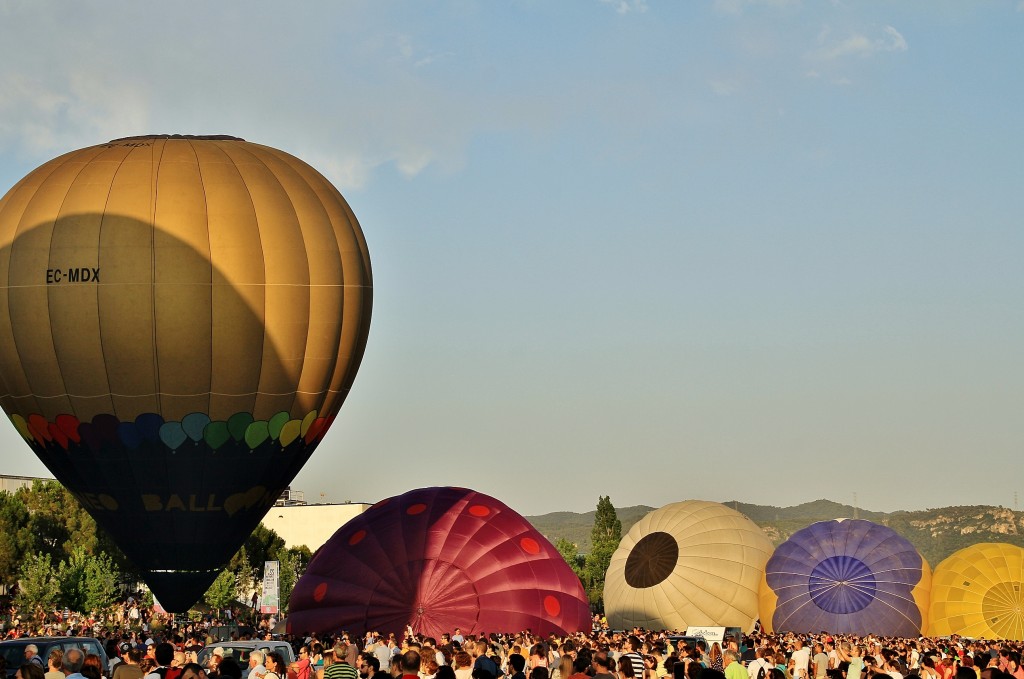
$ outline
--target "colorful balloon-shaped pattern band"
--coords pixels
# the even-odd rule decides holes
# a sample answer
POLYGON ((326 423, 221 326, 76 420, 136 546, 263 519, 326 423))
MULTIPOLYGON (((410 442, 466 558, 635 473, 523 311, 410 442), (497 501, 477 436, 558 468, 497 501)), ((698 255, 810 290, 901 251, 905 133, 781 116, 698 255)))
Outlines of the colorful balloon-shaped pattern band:
POLYGON ((251 413, 239 412, 222 421, 213 421, 204 413, 192 413, 177 421, 166 421, 157 413, 143 413, 132 421, 123 422, 111 414, 99 414, 89 422, 81 422, 70 414, 58 415, 52 423, 38 413, 26 417, 16 414, 10 416, 14 426, 28 443, 43 446, 54 442, 66 451, 73 444, 84 444, 96 452, 106 443, 118 443, 129 449, 137 449, 144 443, 161 443, 171 450, 176 450, 190 442, 197 444, 203 442, 213 450, 217 450, 230 441, 244 442, 253 450, 268 441, 275 441, 283 448, 300 439, 307 445, 319 442, 334 419, 318 417, 318 411, 312 410, 301 419, 294 419, 286 412, 279 412, 267 420, 255 420, 251 413))

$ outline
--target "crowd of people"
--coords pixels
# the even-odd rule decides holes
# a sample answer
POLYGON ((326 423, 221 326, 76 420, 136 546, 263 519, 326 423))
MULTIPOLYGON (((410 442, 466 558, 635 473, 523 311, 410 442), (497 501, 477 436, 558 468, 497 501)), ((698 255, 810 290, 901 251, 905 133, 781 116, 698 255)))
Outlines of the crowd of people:
MULTIPOLYGON (((82 613, 56 607, 46 610, 40 607, 33 611, 23 612, 13 605, 3 610, 0 620, 4 639, 15 639, 27 636, 100 636, 103 631, 120 631, 126 634, 134 632, 136 636, 169 627, 189 627, 186 632, 190 633, 238 622, 239 617, 248 615, 250 620, 254 619, 250 609, 241 609, 241 613, 229 608, 213 610, 188 623, 177 623, 175 617, 156 605, 145 605, 142 595, 138 594, 124 598, 106 611, 94 611, 82 613)), ((259 616, 258 624, 266 625, 268 616, 259 616)))
MULTIPOLYGON (((718 642, 661 632, 597 630, 593 632, 541 637, 528 631, 512 634, 464 634, 458 628, 437 638, 418 635, 408 628, 404 634, 312 635, 293 638, 274 634, 274 618, 262 616, 250 636, 266 641, 265 651, 255 644, 244 667, 221 647, 248 636, 235 633, 233 640, 220 640, 209 634, 219 620, 211 616, 204 620, 166 629, 161 633, 100 630, 96 635, 104 644, 109 661, 74 649, 63 654, 57 649, 42 659, 33 645, 26 648, 25 661, 18 669, 15 679, 243 679, 411 679, 719 679, 1024 679, 1020 642, 960 639, 906 639, 871 636, 816 634, 753 634, 718 642), (272 639, 290 643, 293 653, 287 655, 273 649, 272 639)), ((87 620, 65 627, 64 633, 93 632, 87 620)))

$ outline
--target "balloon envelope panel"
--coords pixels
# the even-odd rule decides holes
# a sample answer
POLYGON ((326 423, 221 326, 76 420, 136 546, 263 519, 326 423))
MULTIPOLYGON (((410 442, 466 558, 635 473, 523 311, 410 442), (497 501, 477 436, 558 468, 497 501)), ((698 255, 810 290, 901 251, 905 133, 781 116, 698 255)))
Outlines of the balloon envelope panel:
POLYGON ((761 598, 761 622, 768 631, 814 632, 825 630, 836 633, 895 635, 908 637, 919 635, 927 618, 928 593, 931 580, 928 564, 910 542, 888 527, 862 520, 821 521, 798 531, 778 547, 766 565, 761 598))
POLYGON ((604 598, 609 624, 614 629, 627 629, 637 626, 655 630, 667 629, 682 630, 693 625, 738 626, 750 631, 758 614, 758 589, 764 565, 772 551, 771 543, 758 526, 737 511, 719 503, 691 500, 668 505, 648 514, 630 529, 613 555, 605 582, 604 598))
POLYGON ((959 550, 938 565, 934 571, 928 633, 934 636, 959 635, 976 638, 1023 640, 1024 634, 1024 549, 1014 545, 999 543, 981 543, 959 550))
POLYGON ((0 200, 0 404, 31 448, 133 560, 168 610, 184 610, 198 598, 308 458, 332 422, 351 386, 369 331, 371 281, 368 252, 359 226, 342 196, 310 166, 281 151, 233 138, 164 137, 128 138, 68 153, 34 170, 0 200))
POLYGON ((579 580, 555 548, 521 516, 492 497, 465 488, 424 488, 383 500, 341 527, 315 555, 290 598, 288 625, 292 633, 343 630, 360 633, 370 630, 403 634, 406 626, 432 637, 459 627, 466 633, 529 629, 542 635, 591 630, 588 601, 579 580))

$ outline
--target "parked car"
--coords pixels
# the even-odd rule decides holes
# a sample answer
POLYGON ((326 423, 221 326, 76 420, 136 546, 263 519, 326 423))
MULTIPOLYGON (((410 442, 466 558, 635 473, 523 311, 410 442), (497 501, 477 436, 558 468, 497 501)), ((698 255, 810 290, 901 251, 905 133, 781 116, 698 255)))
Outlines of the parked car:
POLYGON ((198 663, 205 668, 215 649, 220 648, 224 651, 224 658, 232 658, 241 666, 243 679, 249 674, 249 655, 252 650, 260 650, 264 652, 276 652, 280 653, 287 666, 296 660, 290 643, 283 641, 251 640, 245 641, 235 641, 217 642, 205 647, 198 655, 198 663))
POLYGON ((207 631, 208 635, 217 640, 224 641, 230 641, 233 634, 237 638, 251 637, 256 633, 253 627, 245 625, 239 625, 236 623, 231 623, 226 625, 215 625, 210 627, 207 631))
POLYGON ((104 676, 109 676, 109 661, 100 641, 96 638, 86 637, 23 637, 18 639, 8 640, 0 642, 0 654, 6 662, 8 678, 14 677, 18 668, 25 662, 24 648, 32 643, 37 646, 40 658, 43 662, 44 670, 48 670, 47 664, 50 651, 59 647, 64 653, 73 648, 81 649, 84 653, 97 655, 100 659, 104 669, 104 676))

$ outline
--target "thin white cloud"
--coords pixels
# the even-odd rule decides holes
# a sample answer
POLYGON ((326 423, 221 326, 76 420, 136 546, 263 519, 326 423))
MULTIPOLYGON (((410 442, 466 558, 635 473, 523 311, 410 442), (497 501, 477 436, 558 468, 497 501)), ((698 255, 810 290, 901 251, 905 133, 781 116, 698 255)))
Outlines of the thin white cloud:
POLYGON ((414 49, 411 38, 409 36, 401 35, 397 37, 397 48, 400 56, 405 59, 409 59, 413 57, 414 53, 414 49))
POLYGON ((713 8, 719 13, 737 16, 743 14, 748 7, 759 6, 774 8, 782 8, 800 4, 800 0, 714 0, 713 8))
POLYGON ((60 12, 30 2, 0 7, 0 23, 26 27, 5 37, 10 57, 0 68, 0 150, 37 163, 64 152, 120 137, 150 133, 231 134, 286 150, 310 162, 342 190, 364 188, 380 168, 389 167, 409 178, 433 168, 448 173, 463 166, 470 142, 483 128, 532 123, 506 119, 503 107, 484 97, 468 97, 429 77, 430 65, 451 54, 431 51, 407 35, 373 31, 358 13, 310 24, 307 16, 247 14, 245 29, 224 33, 206 30, 209 25, 228 24, 238 19, 231 7, 218 5, 201 19, 169 11, 164 19, 167 30, 152 35, 130 30, 136 17, 129 2, 121 13, 60 12), (295 27, 280 25, 289 21, 301 23, 305 44, 323 46, 318 52, 335 56, 311 69, 309 55, 277 39, 295 27), (36 47, 42 35, 63 49, 40 53, 36 47), (95 50, 95 44, 120 44, 118 52, 95 50))
POLYGON ((847 57, 868 57, 878 53, 889 52, 903 52, 908 50, 908 43, 900 32, 892 26, 886 25, 881 30, 881 35, 877 37, 870 37, 862 33, 852 33, 845 38, 837 41, 829 42, 830 31, 825 29, 819 33, 818 40, 821 47, 814 55, 818 58, 826 60, 834 60, 847 57))
POLYGON ((422 68, 444 59, 453 57, 455 53, 449 52, 435 52, 422 49, 415 44, 410 36, 404 35, 398 35, 395 40, 395 46, 396 56, 392 57, 394 61, 411 63, 414 68, 422 68))
POLYGON ((88 70, 76 70, 64 75, 41 77, 37 74, 0 73, 0 90, 5 93, 0 102, 0 146, 18 148, 27 155, 44 156, 82 146, 85 139, 97 143, 116 137, 139 133, 146 128, 148 117, 147 105, 139 98, 139 91, 129 82, 116 82, 88 70))
POLYGON ((887 25, 883 28, 883 32, 889 37, 889 51, 908 51, 908 45, 904 37, 892 26, 887 25))
POLYGON ((735 80, 720 79, 710 80, 711 89, 717 96, 729 96, 736 93, 740 87, 735 80))
POLYGON ((648 11, 648 5, 646 0, 601 0, 602 3, 614 7, 616 12, 620 14, 625 14, 634 12, 641 13, 648 11))

